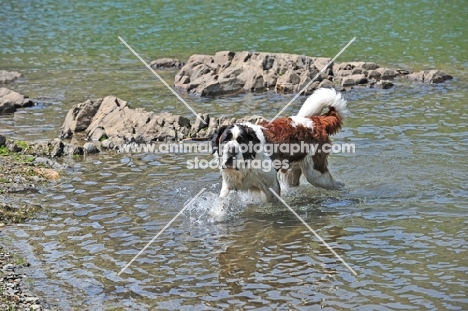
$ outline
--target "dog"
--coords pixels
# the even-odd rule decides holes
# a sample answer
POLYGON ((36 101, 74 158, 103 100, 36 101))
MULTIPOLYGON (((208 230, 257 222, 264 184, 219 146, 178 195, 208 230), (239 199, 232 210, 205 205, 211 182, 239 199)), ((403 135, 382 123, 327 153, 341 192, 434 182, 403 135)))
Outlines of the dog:
POLYGON ((331 190, 344 188, 344 183, 333 178, 328 169, 327 159, 331 149, 324 150, 324 146, 331 144, 330 137, 339 131, 348 112, 347 103, 342 97, 340 93, 333 89, 322 88, 317 90, 306 100, 296 116, 279 118, 269 122, 263 122, 256 125, 249 123, 243 123, 220 127, 213 135, 211 140, 213 152, 217 154, 223 180, 220 197, 226 197, 230 190, 235 190, 251 192, 261 192, 265 202, 276 202, 277 198, 268 189, 272 188, 279 196, 280 192, 279 179, 289 187, 298 187, 302 174, 311 185, 331 190), (258 161, 267 165, 250 165, 258 161), (322 114, 325 108, 329 108, 327 112, 322 114), (271 169, 264 170, 269 164, 271 169))

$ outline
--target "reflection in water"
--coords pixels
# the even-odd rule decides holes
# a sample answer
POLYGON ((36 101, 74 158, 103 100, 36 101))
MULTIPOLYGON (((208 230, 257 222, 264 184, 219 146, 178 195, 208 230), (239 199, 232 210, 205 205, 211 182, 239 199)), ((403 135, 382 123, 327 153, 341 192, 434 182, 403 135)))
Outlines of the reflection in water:
MULTIPOLYGON (((336 266, 341 264, 327 248, 316 241, 307 229, 293 217, 283 212, 266 218, 254 219, 247 221, 241 226, 237 226, 233 232, 222 240, 222 244, 228 245, 218 256, 220 283, 229 285, 231 296, 241 293, 244 289, 244 285, 248 283, 260 284, 264 290, 280 289, 309 284, 319 284, 336 274, 336 266), (285 280, 283 275, 291 275, 285 280)), ((335 213, 325 213, 317 211, 309 214, 307 220, 314 219, 314 217, 327 218, 335 213)), ((334 234, 325 238, 330 241, 336 241, 340 236, 336 234, 337 228, 333 228, 334 234)), ((313 225, 321 228, 326 224, 321 221, 313 225)))

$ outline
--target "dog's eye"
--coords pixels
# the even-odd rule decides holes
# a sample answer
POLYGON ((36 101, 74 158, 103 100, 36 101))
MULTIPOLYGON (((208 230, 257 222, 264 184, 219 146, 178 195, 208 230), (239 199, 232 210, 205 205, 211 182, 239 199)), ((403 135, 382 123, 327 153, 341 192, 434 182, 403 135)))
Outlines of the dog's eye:
POLYGON ((232 137, 232 134, 231 133, 227 133, 223 139, 222 138, 222 142, 226 143, 227 142, 231 141, 232 137))

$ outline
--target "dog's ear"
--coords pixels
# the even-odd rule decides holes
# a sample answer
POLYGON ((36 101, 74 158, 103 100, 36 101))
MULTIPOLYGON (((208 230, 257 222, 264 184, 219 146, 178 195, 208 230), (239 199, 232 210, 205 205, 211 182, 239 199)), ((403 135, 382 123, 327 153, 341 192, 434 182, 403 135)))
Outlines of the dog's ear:
POLYGON ((213 154, 218 152, 219 150, 219 140, 228 126, 225 125, 220 127, 212 134, 211 139, 211 153, 213 154))
MULTIPOLYGON (((248 145, 248 142, 252 142, 254 146, 260 143, 260 141, 255 132, 254 129, 250 128, 251 127, 246 127, 245 130, 247 142, 248 145)), ((256 148, 253 148, 253 150, 249 150, 243 155, 247 158, 254 159, 256 156, 256 151, 255 153, 256 148)))

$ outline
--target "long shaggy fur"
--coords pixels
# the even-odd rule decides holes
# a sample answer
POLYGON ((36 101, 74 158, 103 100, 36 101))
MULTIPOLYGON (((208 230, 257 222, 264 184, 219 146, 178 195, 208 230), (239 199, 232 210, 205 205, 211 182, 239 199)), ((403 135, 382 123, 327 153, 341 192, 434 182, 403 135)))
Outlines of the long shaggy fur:
POLYGON ((334 180, 328 170, 328 166, 327 159, 329 154, 322 149, 324 144, 331 144, 330 136, 335 134, 341 129, 344 117, 348 114, 347 103, 337 91, 333 89, 321 88, 314 92, 305 102, 298 113, 296 117, 285 117, 277 119, 270 123, 265 122, 260 124, 263 128, 265 139, 267 143, 283 144, 301 144, 301 142, 317 145, 319 151, 312 154, 303 150, 294 154, 278 152, 270 156, 274 159, 285 160, 289 160, 290 168, 286 170, 282 169, 278 176, 289 186, 298 186, 301 175, 304 175, 309 182, 316 186, 328 189, 338 189, 344 186, 342 182, 334 180), (328 107, 328 112, 321 115, 322 111, 328 107))

